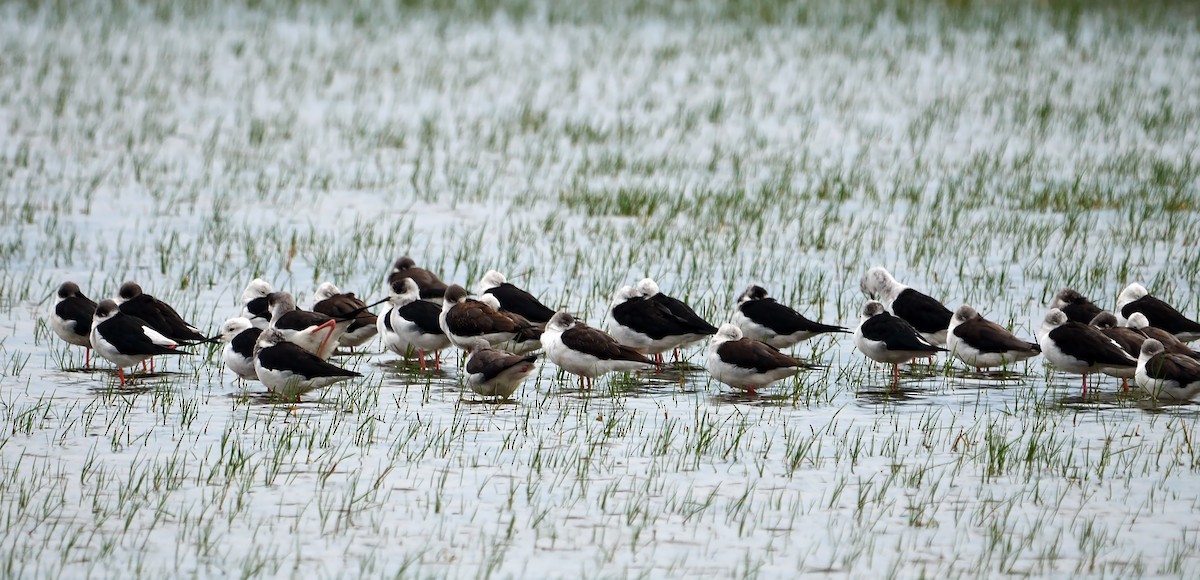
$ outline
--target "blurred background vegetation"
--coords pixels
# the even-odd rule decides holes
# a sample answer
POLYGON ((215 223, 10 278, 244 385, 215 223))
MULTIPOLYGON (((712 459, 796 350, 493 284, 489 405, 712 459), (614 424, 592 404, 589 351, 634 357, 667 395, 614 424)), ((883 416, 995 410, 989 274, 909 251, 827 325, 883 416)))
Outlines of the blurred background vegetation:
POLYGON ((387 2, 368 0, 148 0, 144 1, 66 0, 27 0, 10 4, 20 17, 53 20, 79 17, 120 19, 149 17, 165 21, 217 14, 240 18, 296 16, 354 20, 357 24, 384 23, 417 15, 435 15, 451 20, 472 19, 479 20, 504 19, 515 22, 532 21, 567 24, 616 23, 632 20, 654 19, 689 24, 721 23, 760 26, 800 26, 872 21, 878 18, 892 18, 901 23, 933 19, 945 25, 960 27, 997 27, 1032 14, 1048 15, 1057 27, 1068 28, 1077 25, 1079 19, 1090 14, 1109 16, 1114 26, 1134 24, 1196 27, 1200 16, 1200 1, 1084 0, 823 0, 801 1, 779 0, 591 0, 569 1, 541 0, 398 0, 387 2))

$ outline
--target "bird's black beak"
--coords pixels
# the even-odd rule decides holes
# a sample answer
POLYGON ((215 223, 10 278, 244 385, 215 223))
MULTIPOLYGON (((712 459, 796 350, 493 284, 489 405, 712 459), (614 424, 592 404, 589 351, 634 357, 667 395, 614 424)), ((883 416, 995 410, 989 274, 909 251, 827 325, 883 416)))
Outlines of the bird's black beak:
POLYGON ((383 298, 364 307, 364 309, 369 309, 389 301, 391 299, 389 298, 383 298))
POLYGON ((369 304, 355 309, 335 319, 342 321, 354 320, 358 315, 367 310, 390 300, 390 298, 385 298, 369 304))

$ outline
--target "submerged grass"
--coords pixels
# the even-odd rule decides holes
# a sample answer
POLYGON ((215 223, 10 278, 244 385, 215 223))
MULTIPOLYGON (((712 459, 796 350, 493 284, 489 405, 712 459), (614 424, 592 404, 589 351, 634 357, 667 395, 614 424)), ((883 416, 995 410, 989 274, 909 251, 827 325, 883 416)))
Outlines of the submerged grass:
MULTIPOLYGON (((794 350, 825 366, 748 398, 685 366, 654 375, 608 377, 586 392, 545 364, 509 404, 482 403, 463 393, 450 352, 445 372, 425 374, 375 353, 342 361, 368 376, 291 404, 234 383, 209 349, 118 389, 107 364, 79 373, 84 354, 54 337, 44 322, 57 284, 71 278, 97 299, 132 278, 207 329, 235 313, 244 283, 258 275, 306 300, 321 280, 378 299, 390 261, 406 253, 451 281, 473 283, 489 268, 598 326, 612 290, 648 275, 714 322, 727 321, 737 294, 754 282, 811 318, 852 326, 862 302, 857 277, 876 263, 951 305, 961 301, 1029 337, 1054 291, 1069 284, 1107 307, 1124 284, 1137 279, 1187 313, 1200 312, 1196 164, 1200 44, 1194 7, 1172 3, 1080 2, 625 2, 294 3, 269 1, 218 6, 208 2, 11 3, 0 9, 0 230, 0 552, 3 576, 279 574, 437 576, 778 576, 797 572, 861 575, 1196 575, 1199 543, 1191 515, 1200 462, 1195 405, 1155 406, 1135 396, 1077 397, 1077 381, 1030 362, 999 376, 961 372, 956 364, 913 365, 893 391, 888 368, 864 362, 845 337, 818 338, 794 350)), ((700 366, 699 348, 683 357, 700 366)))

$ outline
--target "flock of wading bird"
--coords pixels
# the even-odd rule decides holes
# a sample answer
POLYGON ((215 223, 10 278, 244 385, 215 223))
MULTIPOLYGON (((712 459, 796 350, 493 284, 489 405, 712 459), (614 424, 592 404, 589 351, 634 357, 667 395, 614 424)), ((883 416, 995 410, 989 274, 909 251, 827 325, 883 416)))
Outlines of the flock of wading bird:
MULTIPOLYGON (((406 256, 396 261, 387 278, 389 297, 370 305, 326 282, 314 294, 312 311, 299 309, 291 293, 274 291, 264 279, 253 279, 242 294, 242 314, 224 321, 219 334, 211 338, 133 282, 124 282, 115 298, 93 303, 74 282, 62 283, 49 325, 63 340, 89 349, 84 363, 90 365, 91 348, 116 366, 122 386, 126 380, 124 371, 155 356, 189 354, 177 347, 223 340, 223 361, 240 379, 260 381, 271 392, 290 397, 361 375, 328 362, 338 345, 352 350, 379 336, 384 347, 408 359, 416 355, 423 372, 432 353, 434 368, 441 368, 440 351, 455 345, 468 355, 460 373, 466 385, 483 396, 508 398, 535 369, 538 352, 590 389, 596 376, 615 371, 644 371, 662 367, 665 353, 709 338, 705 366, 716 380, 749 393, 814 366, 780 351, 822 333, 850 333, 846 327, 816 323, 771 298, 763 287, 752 285, 738 298, 731 322, 715 328, 682 301, 664 294, 651 278, 617 290, 606 313, 607 332, 581 322, 567 312, 553 310, 494 270, 483 275, 473 296, 461 285, 448 285, 406 256), (378 317, 369 310, 386 301, 390 306, 378 317)), ((1065 287, 1055 297, 1033 343, 1022 339, 963 304, 953 313, 937 300, 902 284, 883 268, 875 267, 863 275, 860 288, 868 298, 853 334, 856 346, 868 358, 893 365, 893 386, 899 383, 899 363, 948 352, 976 369, 1008 366, 1041 353, 1058 370, 1081 375, 1086 396, 1088 374, 1099 372, 1122 378, 1125 390, 1129 379, 1155 397, 1186 400, 1200 392, 1200 354, 1183 344, 1200 338, 1200 325, 1134 282, 1120 292, 1114 313, 1104 311, 1074 290, 1065 287)))

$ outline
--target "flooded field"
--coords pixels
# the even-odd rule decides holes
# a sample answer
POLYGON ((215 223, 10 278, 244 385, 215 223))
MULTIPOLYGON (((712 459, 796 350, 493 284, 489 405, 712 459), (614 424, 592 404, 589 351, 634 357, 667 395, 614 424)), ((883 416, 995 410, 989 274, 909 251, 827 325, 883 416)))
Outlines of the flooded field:
POLYGON ((1098 397, 1080 398, 1078 376, 1055 373, 1038 357, 998 374, 979 374, 947 359, 905 366, 894 390, 890 368, 864 359, 848 335, 817 338, 791 351, 822 366, 749 397, 709 379, 702 344, 684 352, 689 363, 660 373, 606 376, 589 392, 545 361, 509 403, 484 403, 459 384, 457 351, 446 351, 443 372, 424 373, 371 343, 365 353, 335 359, 365 376, 283 404, 222 369, 219 349, 200 347, 121 388, 108 362, 83 371, 84 351, 61 342, 46 325, 58 284, 71 279, 98 300, 131 278, 210 332, 240 311, 240 290, 256 275, 310 303, 313 290, 326 279, 365 298, 382 298, 389 264, 402 254, 468 288, 493 267, 549 304, 601 326, 612 291, 649 275, 716 324, 730 320, 737 295, 752 282, 814 319, 854 327, 863 301, 858 278, 876 264, 953 307, 965 302, 1031 341, 1055 291, 1070 285, 1109 309, 1123 286, 1137 280, 1190 316, 1200 315, 1200 18, 1190 5, 1103 3, 840 2, 548 3, 499 0, 382 8, 366 4, 266 2, 237 7, 165 3, 6 4, 0 7, 0 554, 2 577, 216 576, 411 577, 779 577, 807 573, 855 577, 1200 576, 1198 406, 1158 404, 1101 377, 1098 397))

